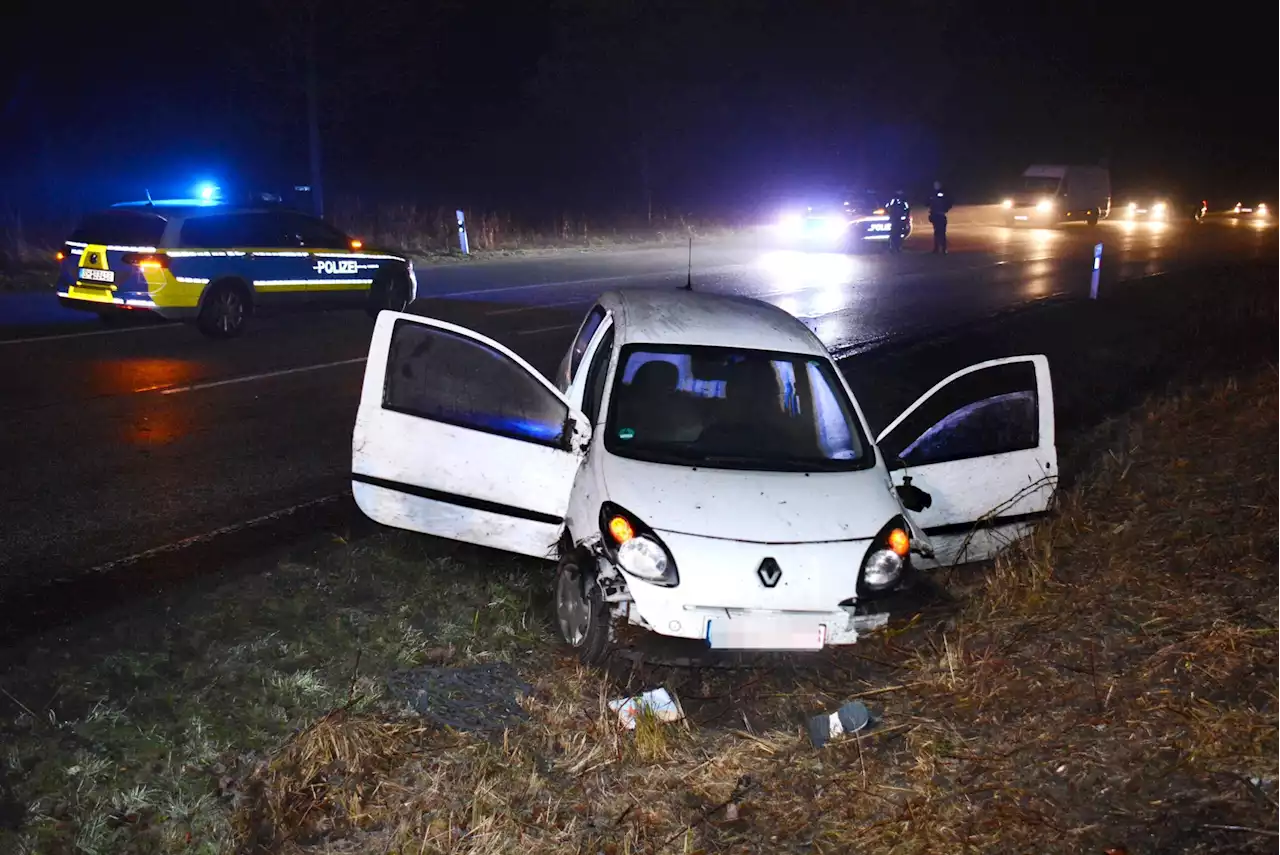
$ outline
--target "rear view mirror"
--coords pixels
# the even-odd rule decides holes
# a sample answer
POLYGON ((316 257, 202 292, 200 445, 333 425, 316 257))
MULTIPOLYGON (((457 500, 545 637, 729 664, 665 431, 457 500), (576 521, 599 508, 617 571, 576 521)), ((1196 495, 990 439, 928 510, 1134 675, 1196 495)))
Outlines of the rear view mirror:
POLYGON ((920 512, 930 507, 932 503, 931 495, 925 491, 913 485, 910 476, 905 476, 901 485, 896 487, 897 494, 903 506, 908 510, 914 512, 920 512))

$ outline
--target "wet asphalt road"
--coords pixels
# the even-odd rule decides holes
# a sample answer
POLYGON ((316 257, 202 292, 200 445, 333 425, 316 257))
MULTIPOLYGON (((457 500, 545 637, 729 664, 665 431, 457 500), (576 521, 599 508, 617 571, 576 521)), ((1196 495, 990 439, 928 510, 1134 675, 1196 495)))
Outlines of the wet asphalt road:
MULTIPOLYGON (((159 550, 179 564, 253 520, 269 539, 272 526, 333 503, 347 490, 352 427, 371 321, 357 311, 261 317, 241 340, 212 343, 185 326, 156 325, 109 331, 69 322, 38 295, 0 304, 0 438, 6 455, 0 486, 0 602, 0 609, 17 607, 22 589, 127 564, 136 556, 159 550)), ((1047 298, 1088 298, 1095 242, 1105 243, 1100 288, 1123 288, 1126 280, 1240 260, 1277 258, 1276 230, 1247 223, 1125 225, 1106 222, 1097 229, 1017 230, 989 227, 953 228, 950 256, 933 256, 925 233, 914 235, 903 255, 799 253, 778 250, 755 238, 693 248, 694 282, 698 290, 754 296, 775 303, 808 322, 833 352, 844 354, 900 340, 923 338, 1047 298)), ((510 345, 544 371, 554 366, 592 297, 608 288, 675 287, 685 282, 686 249, 660 248, 421 267, 419 311, 472 326, 510 345)))

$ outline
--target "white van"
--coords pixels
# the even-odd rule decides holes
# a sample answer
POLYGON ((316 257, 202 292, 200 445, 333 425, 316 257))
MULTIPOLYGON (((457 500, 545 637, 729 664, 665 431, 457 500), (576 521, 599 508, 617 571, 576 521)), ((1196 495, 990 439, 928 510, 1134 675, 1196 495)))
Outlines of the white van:
POLYGON ((1020 189, 1002 202, 1010 225, 1050 225, 1084 220, 1090 225, 1096 225, 1099 219, 1109 216, 1111 205, 1111 192, 1109 170, 1099 166, 1061 165, 1032 165, 1023 172, 1020 189))

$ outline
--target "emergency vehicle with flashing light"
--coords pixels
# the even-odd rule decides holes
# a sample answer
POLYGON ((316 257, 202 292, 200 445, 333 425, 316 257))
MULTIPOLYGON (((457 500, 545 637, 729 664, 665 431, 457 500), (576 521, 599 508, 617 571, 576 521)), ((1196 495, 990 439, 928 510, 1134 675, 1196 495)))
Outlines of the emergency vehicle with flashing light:
POLYGON ((238 206, 201 198, 121 203, 85 217, 56 256, 60 264, 56 287, 60 302, 70 308, 98 313, 107 323, 137 311, 196 324, 203 333, 219 339, 240 336, 253 313, 261 308, 294 308, 319 305, 364 307, 374 315, 382 309, 403 310, 416 296, 416 278, 411 261, 402 255, 371 250, 321 219, 271 205, 238 206))

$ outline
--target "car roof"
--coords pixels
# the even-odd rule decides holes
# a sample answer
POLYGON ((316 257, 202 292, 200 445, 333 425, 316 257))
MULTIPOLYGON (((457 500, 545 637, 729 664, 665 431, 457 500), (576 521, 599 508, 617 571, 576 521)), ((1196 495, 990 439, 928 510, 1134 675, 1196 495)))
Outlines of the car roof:
POLYGON ((717 346, 825 356, 827 351, 814 334, 799 320, 776 306, 746 297, 709 294, 675 288, 637 288, 604 293, 599 300, 600 306, 614 313, 616 334, 620 345, 639 344, 717 346))
POLYGON ((257 214, 285 212, 305 216, 309 215, 286 207, 276 206, 245 206, 203 202, 199 200, 174 199, 117 203, 99 213, 117 212, 122 211, 143 214, 152 214, 168 219, 180 218, 184 219, 231 214, 257 214))

